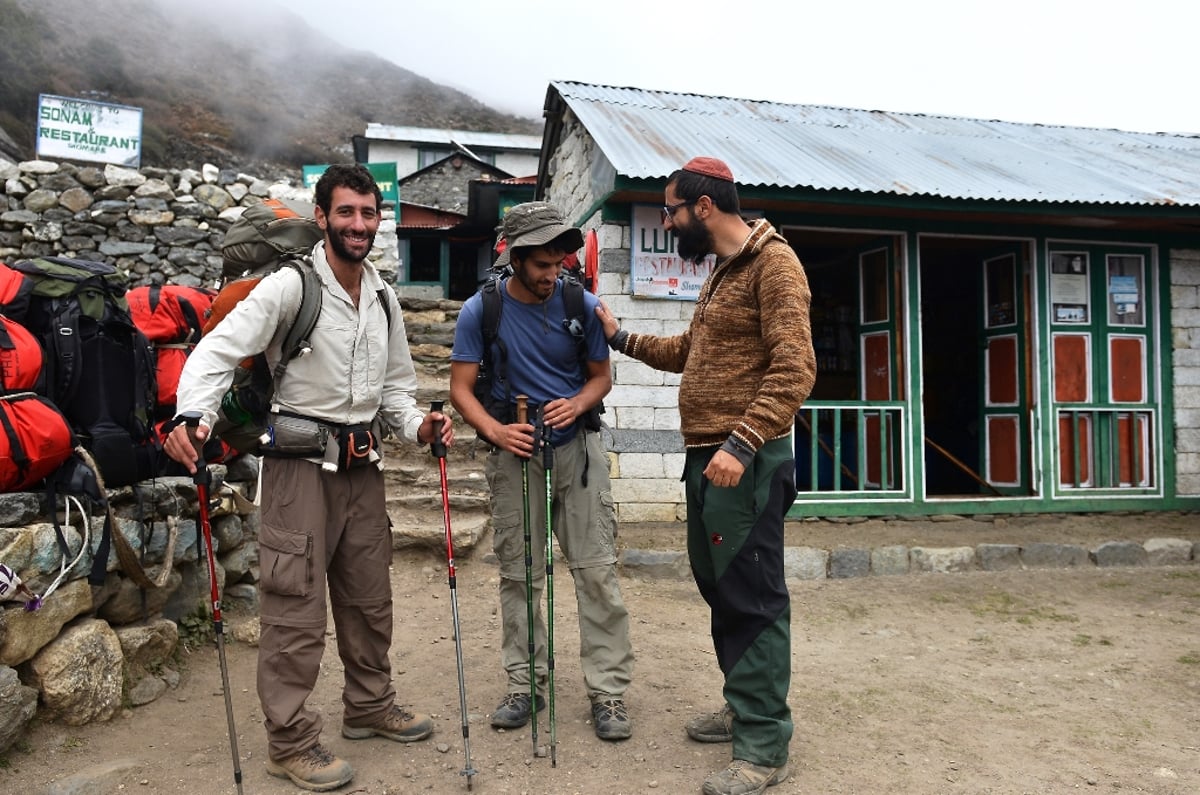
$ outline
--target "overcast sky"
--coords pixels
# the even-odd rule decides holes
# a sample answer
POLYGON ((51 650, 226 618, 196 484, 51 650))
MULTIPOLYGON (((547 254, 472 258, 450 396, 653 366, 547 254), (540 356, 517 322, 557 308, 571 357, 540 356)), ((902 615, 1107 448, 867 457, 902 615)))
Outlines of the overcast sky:
POLYGON ((345 0, 287 0, 286 6, 342 44, 374 52, 433 81, 458 88, 500 110, 540 119, 547 85, 553 79, 794 103, 1145 131, 1200 132, 1200 103, 1195 83, 1200 36, 1200 3, 1193 0, 1011 0, 984 2, 977 0, 741 0, 705 3, 664 0, 451 0, 444 2, 345 0))

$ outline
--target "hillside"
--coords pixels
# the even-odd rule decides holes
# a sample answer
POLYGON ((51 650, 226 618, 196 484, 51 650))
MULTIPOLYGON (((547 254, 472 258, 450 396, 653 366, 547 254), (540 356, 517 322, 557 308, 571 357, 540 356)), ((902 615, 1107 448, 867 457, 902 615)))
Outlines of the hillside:
POLYGON ((214 0, 197 5, 157 0, 0 0, 0 154, 16 160, 34 157, 34 126, 39 92, 143 107, 143 166, 197 165, 204 161, 270 175, 302 165, 350 158, 350 136, 364 132, 367 122, 535 134, 541 129, 538 121, 500 113, 461 92, 440 85, 374 55, 349 49, 324 36, 281 5, 214 0))

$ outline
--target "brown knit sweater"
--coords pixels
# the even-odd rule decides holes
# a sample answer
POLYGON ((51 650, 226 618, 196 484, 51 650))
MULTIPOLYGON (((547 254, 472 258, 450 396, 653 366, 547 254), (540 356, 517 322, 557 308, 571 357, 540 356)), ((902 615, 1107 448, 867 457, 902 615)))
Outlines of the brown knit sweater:
POLYGON ((813 388, 816 372, 809 315, 811 296, 804 270, 789 243, 765 220, 754 221, 751 234, 736 253, 718 264, 702 288, 689 329, 682 335, 667 338, 630 332, 623 352, 657 369, 682 373, 679 394, 681 429, 686 447, 721 445, 731 436, 754 451, 765 442, 789 434, 795 415, 813 388))

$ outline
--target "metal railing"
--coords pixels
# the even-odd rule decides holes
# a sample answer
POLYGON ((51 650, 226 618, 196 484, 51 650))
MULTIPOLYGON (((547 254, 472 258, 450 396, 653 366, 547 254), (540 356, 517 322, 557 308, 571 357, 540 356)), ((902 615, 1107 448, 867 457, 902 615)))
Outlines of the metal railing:
POLYGON ((1104 489, 1155 488, 1157 484, 1155 445, 1155 410, 1124 407, 1059 406, 1057 436, 1059 454, 1058 469, 1058 484, 1063 489, 1104 489))
POLYGON ((904 436, 905 403, 877 401, 869 403, 809 401, 797 415, 794 433, 798 491, 801 495, 817 493, 872 494, 903 492, 906 484, 904 436))

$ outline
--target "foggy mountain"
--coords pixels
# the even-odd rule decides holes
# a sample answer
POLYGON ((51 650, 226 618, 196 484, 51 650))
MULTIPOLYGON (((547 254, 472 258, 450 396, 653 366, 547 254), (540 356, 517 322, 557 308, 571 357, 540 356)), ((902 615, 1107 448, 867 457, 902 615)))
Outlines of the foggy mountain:
MULTIPOLYGON (((299 169, 300 164, 351 160, 350 136, 364 133, 367 122, 530 134, 541 132, 541 121, 501 113, 461 92, 435 83, 375 55, 346 48, 321 34, 281 4, 248 0, 103 0, 0 0, 0 154, 14 160, 33 159, 38 94, 47 93, 134 106, 143 108, 142 165, 197 168, 203 161, 269 176, 299 169)), ((379 34, 364 17, 364 36, 379 34)))

